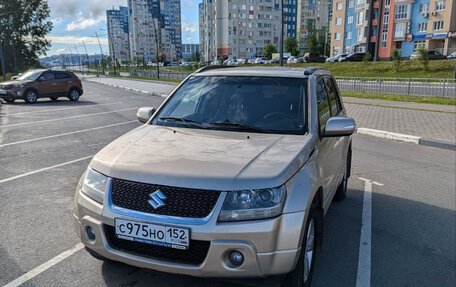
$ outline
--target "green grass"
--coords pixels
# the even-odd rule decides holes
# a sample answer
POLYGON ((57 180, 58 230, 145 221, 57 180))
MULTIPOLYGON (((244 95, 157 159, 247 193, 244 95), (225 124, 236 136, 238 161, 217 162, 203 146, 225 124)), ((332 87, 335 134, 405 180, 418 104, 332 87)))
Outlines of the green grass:
POLYGON ((127 78, 140 80, 157 81, 165 82, 180 83, 182 82, 182 80, 172 79, 166 79, 162 78, 158 79, 159 78, 141 77, 137 77, 131 76, 123 77, 125 76, 119 77, 120 76, 115 77, 112 75, 106 75, 107 77, 116 78, 127 78))
POLYGON ((373 93, 351 92, 342 91, 342 97, 349 97, 369 99, 375 99, 391 101, 409 102, 422 103, 430 104, 449 105, 456 106, 456 99, 451 98, 431 97, 413 96, 399 95, 381 94, 373 93))
POLYGON ((321 66, 329 70, 335 77, 386 77, 409 78, 453 78, 456 64, 456 60, 439 60, 429 62, 429 69, 427 73, 425 73, 422 64, 415 60, 402 61, 399 72, 396 73, 393 67, 393 62, 387 61, 373 62, 369 62, 367 68, 364 62, 319 63, 301 64, 295 64, 289 65, 296 67, 321 66))

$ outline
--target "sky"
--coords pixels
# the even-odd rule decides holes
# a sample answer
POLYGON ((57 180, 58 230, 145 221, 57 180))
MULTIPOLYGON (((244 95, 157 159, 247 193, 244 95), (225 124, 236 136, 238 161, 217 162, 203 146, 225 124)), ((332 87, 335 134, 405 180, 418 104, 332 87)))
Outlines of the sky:
MULTIPOLYGON (((51 47, 46 56, 68 53, 85 53, 83 42, 86 46, 88 55, 101 53, 95 33, 98 33, 104 54, 108 54, 108 41, 106 27, 106 10, 114 8, 116 9, 120 6, 127 6, 127 0, 48 0, 51 12, 50 19, 53 23, 53 29, 46 37, 51 40, 51 47)), ((181 0, 182 43, 198 43, 199 39, 198 28, 198 4, 202 0, 181 0)))

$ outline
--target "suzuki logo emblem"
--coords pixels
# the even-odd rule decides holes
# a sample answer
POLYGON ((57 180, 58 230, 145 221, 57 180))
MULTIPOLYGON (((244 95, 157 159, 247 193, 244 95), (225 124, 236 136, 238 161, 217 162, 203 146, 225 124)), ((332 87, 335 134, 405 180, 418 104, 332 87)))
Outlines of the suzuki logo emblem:
POLYGON ((152 198, 149 201, 148 199, 149 204, 150 204, 155 208, 153 209, 157 209, 160 207, 165 205, 166 204, 162 201, 166 199, 166 197, 162 192, 162 191, 158 189, 154 192, 148 195, 152 198))

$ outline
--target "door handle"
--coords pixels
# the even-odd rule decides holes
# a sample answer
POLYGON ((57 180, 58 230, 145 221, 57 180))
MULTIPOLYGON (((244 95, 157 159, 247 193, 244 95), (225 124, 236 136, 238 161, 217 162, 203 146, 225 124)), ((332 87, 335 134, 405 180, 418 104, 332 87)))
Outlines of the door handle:
POLYGON ((53 86, 58 85, 55 83, 50 84, 53 86))

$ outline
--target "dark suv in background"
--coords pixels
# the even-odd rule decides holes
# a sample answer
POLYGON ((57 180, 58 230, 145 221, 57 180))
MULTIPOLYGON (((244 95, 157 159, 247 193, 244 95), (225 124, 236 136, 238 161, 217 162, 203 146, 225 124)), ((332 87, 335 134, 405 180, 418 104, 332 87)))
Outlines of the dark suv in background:
POLYGON ((339 58, 339 62, 361 62, 366 54, 364 53, 353 53, 351 54, 350 54, 345 57, 343 57, 339 58))
POLYGON ((14 77, 9 81, 0 83, 0 99, 3 99, 7 102, 13 102, 18 99, 21 99, 28 103, 35 103, 40 98, 49 98, 56 101, 59 97, 66 97, 73 101, 77 101, 83 93, 83 90, 81 81, 72 71, 41 69, 37 69, 35 70, 30 70, 18 76, 14 77))

